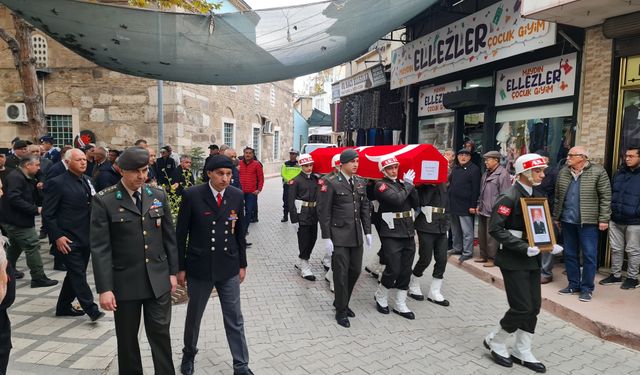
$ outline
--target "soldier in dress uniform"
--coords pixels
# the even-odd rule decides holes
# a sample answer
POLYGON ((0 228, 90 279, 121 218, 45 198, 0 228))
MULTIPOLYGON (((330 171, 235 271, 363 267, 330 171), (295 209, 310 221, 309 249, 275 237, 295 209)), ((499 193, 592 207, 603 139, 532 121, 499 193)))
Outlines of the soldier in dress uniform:
POLYGON ((381 218, 380 229, 380 236, 382 244, 382 251, 386 266, 382 275, 381 280, 375 295, 376 306, 378 311, 383 314, 389 314, 389 289, 396 289, 394 313, 411 320, 416 318, 406 304, 407 292, 409 285, 415 252, 413 209, 418 207, 418 196, 413 183, 416 173, 412 170, 408 170, 402 178, 402 182, 398 181, 399 162, 394 156, 379 160, 378 166, 384 177, 375 183, 374 194, 380 205, 379 209, 381 218))
POLYGON ((421 207, 415 222, 415 228, 417 232, 419 241, 419 258, 414 267, 409 287, 409 297, 422 302, 424 298, 420 285, 420 280, 433 258, 435 262, 432 275, 432 281, 427 298, 428 301, 444 306, 449 306, 449 301, 444 298, 441 293, 441 288, 447 261, 447 233, 449 229, 449 217, 446 213, 446 208, 448 204, 448 197, 446 184, 427 184, 417 187, 421 207))
POLYGON ((300 271, 300 275, 304 278, 311 281, 315 281, 316 279, 312 272, 308 262, 317 239, 318 225, 318 219, 316 209, 318 186, 324 185, 324 180, 319 179, 317 175, 313 174, 313 169, 314 161, 310 154, 302 154, 297 159, 297 163, 301 168, 301 172, 293 179, 289 181, 288 202, 289 215, 292 223, 297 232, 299 251, 298 261, 296 266, 300 271))
POLYGON ((143 374, 138 338, 141 310, 144 314, 145 329, 152 353, 155 374, 174 374, 170 336, 171 306, 171 293, 177 286, 178 261, 176 243, 170 208, 163 190, 144 183, 147 178, 149 155, 148 150, 138 147, 129 147, 119 156, 118 163, 122 171, 122 178, 119 183, 100 192, 93 197, 90 230, 90 243, 94 274, 100 305, 103 309, 114 313, 118 352, 119 374, 143 374))
POLYGON ((177 279, 182 286, 187 285, 189 297, 185 322, 183 356, 181 364, 181 374, 190 375, 194 373, 194 359, 198 351, 197 346, 202 317, 215 286, 220 302, 226 335, 233 360, 234 375, 246 375, 253 374, 248 366, 249 357, 240 302, 240 284, 245 279, 247 266, 244 206, 242 191, 230 185, 233 165, 232 160, 224 155, 215 155, 210 158, 205 167, 209 179, 208 183, 195 186, 186 190, 183 196, 177 221, 177 235, 180 271, 177 279))
MULTIPOLYGON (((546 369, 544 365, 536 359, 531 350, 531 345, 541 304, 541 289, 540 285, 541 263, 540 249, 536 246, 530 247, 526 238, 525 225, 520 199, 534 196, 543 198, 543 194, 532 188, 541 184, 544 177, 544 170, 547 166, 545 160, 537 154, 524 154, 515 161, 516 183, 500 196, 493 208, 489 226, 489 233, 502 245, 495 258, 495 264, 502 271, 509 309, 501 320, 499 326, 487 335, 484 341, 484 346, 491 351, 491 355, 496 363, 509 368, 515 362, 542 374, 546 369), (515 332, 515 343, 510 355, 505 341, 515 332)), ((552 254, 557 254, 563 251, 561 246, 554 244, 552 254)))
MULTIPOLYGON (((334 293, 334 287, 333 272, 331 268, 331 264, 332 252, 327 251, 324 256, 322 261, 325 272, 325 279, 329 284, 330 291, 334 293)), ((331 163, 332 171, 321 178, 323 185, 327 180, 327 179, 340 173, 340 154, 337 154, 332 157, 331 163)))
POLYGON ((357 151, 348 148, 340 154, 341 171, 339 174, 329 177, 321 187, 318 197, 318 215, 322 234, 327 251, 332 253, 332 266, 335 291, 334 306, 336 310, 336 320, 338 324, 347 328, 351 326, 348 317, 355 317, 355 313, 349 308, 349 303, 353 289, 362 269, 363 243, 363 236, 368 247, 371 248, 371 226, 369 208, 369 202, 366 196, 365 188, 366 182, 356 175, 359 162, 357 151))

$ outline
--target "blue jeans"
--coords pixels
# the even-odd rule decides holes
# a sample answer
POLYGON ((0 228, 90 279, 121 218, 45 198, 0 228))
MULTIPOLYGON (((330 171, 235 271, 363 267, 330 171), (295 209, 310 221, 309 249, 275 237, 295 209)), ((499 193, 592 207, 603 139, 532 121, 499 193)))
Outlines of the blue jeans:
POLYGON ((561 229, 563 233, 564 245, 564 259, 570 288, 579 290, 583 292, 591 292, 594 288, 594 281, 597 264, 597 248, 599 232, 598 225, 581 225, 562 222, 561 229), (580 270, 579 249, 582 253, 583 263, 582 275, 580 270))
POLYGON ((252 193, 246 193, 244 194, 245 206, 245 228, 248 229, 251 219, 254 215, 257 207, 257 195, 256 195, 252 193))

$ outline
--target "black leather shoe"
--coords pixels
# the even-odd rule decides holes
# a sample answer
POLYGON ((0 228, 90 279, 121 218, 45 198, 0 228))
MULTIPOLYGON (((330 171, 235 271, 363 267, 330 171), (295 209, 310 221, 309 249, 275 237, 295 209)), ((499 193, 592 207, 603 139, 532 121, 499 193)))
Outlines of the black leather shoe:
POLYGON ((424 295, 420 295, 408 293, 408 296, 413 299, 419 301, 424 301, 425 298, 424 295))
POLYGON ((415 318, 415 314, 412 312, 411 311, 403 313, 404 312, 400 312, 395 309, 393 309, 393 312, 405 318, 410 320, 414 320, 415 318))
POLYGON ((348 318, 346 314, 336 314, 336 320, 339 325, 345 327, 345 328, 349 328, 350 327, 350 323, 348 318))
POLYGON ((281 222, 287 222, 288 220, 288 218, 287 217, 283 217, 281 220, 281 222))
POLYGON ((327 266, 323 264, 323 269, 324 267, 325 272, 329 271, 330 267, 327 266))
POLYGON ((309 276, 304 276, 303 278, 309 281, 316 281, 316 279, 315 275, 307 275, 309 276))
POLYGON ((254 373, 249 369, 248 369, 244 372, 238 372, 234 371, 234 375, 254 375, 254 373))
POLYGON ((98 313, 94 315, 90 316, 90 318, 91 322, 95 322, 105 316, 105 313, 101 311, 98 311, 98 313))
POLYGON ((384 307, 380 305, 374 297, 374 300, 376 304, 377 311, 383 314, 389 314, 390 312, 389 308, 388 306, 384 307))
POLYGON ((446 300, 441 301, 437 301, 433 299, 429 298, 427 298, 428 301, 439 305, 444 306, 446 307, 450 305, 449 301, 445 299, 446 300))
POLYGON ((194 374, 194 359, 193 357, 189 358, 184 358, 183 356, 182 362, 180 368, 181 374, 186 375, 190 375, 194 374))
POLYGON ((71 316, 75 317, 85 315, 85 313, 83 310, 74 308, 74 307, 69 306, 68 308, 64 310, 60 310, 56 311, 56 316, 71 316))
POLYGON ((493 351, 491 351, 491 355, 495 363, 496 363, 501 366, 506 367, 511 367, 513 366, 513 362, 510 358, 504 357, 498 354, 493 351))
POLYGON ((246 242, 246 246, 248 247, 252 246, 252 243, 246 242))
POLYGON ((348 317, 353 318, 356 316, 355 312, 348 307, 347 306, 347 311, 346 313, 348 317))
POLYGON ((545 365, 539 362, 528 362, 521 360, 516 357, 512 355, 511 354, 510 358, 513 363, 515 363, 519 364, 536 372, 541 373, 545 373, 546 369, 545 365))
POLYGON ((19 271, 16 270, 14 273, 14 278, 16 279, 20 279, 24 278, 25 274, 23 273, 25 272, 19 271))
POLYGON ((51 287, 58 284, 58 280, 53 280, 45 277, 45 278, 38 280, 32 280, 31 283, 31 288, 51 287))
POLYGON ((67 269, 66 265, 61 263, 62 264, 55 264, 53 268, 53 270, 66 272, 67 270, 67 269))

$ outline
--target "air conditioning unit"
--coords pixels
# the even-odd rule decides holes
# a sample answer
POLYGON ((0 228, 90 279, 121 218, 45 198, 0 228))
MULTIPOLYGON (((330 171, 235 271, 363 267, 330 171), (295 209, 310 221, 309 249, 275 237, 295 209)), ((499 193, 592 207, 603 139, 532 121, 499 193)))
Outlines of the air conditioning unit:
POLYGON ((273 126, 271 121, 270 120, 266 120, 262 126, 262 133, 265 134, 273 134, 273 126))
POLYGON ((7 122, 28 122, 26 107, 25 103, 5 103, 5 117, 7 122))

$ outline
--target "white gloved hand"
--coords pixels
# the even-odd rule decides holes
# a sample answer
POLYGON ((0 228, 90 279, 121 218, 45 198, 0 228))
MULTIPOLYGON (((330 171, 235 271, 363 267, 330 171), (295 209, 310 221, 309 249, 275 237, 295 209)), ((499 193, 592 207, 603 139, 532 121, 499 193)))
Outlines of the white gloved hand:
POLYGON ((296 232, 299 230, 299 224, 297 221, 296 223, 292 223, 293 226, 296 232))
POLYGON ((555 255, 559 254, 563 252, 563 247, 557 244, 554 244, 552 249, 551 254, 555 255))
POLYGON ((370 250, 372 246, 372 235, 370 234, 366 234, 365 237, 365 241, 368 249, 370 250))
POLYGON ((533 257, 539 254, 540 253, 540 249, 536 246, 532 247, 528 247, 527 251, 527 255, 530 257, 533 257))
POLYGON ((416 175, 414 170, 413 169, 409 169, 403 176, 403 181, 407 184, 413 185, 413 181, 414 181, 416 175))
POLYGON ((327 256, 332 256, 334 250, 334 246, 332 240, 330 239, 325 239, 325 244, 326 252, 327 256))

